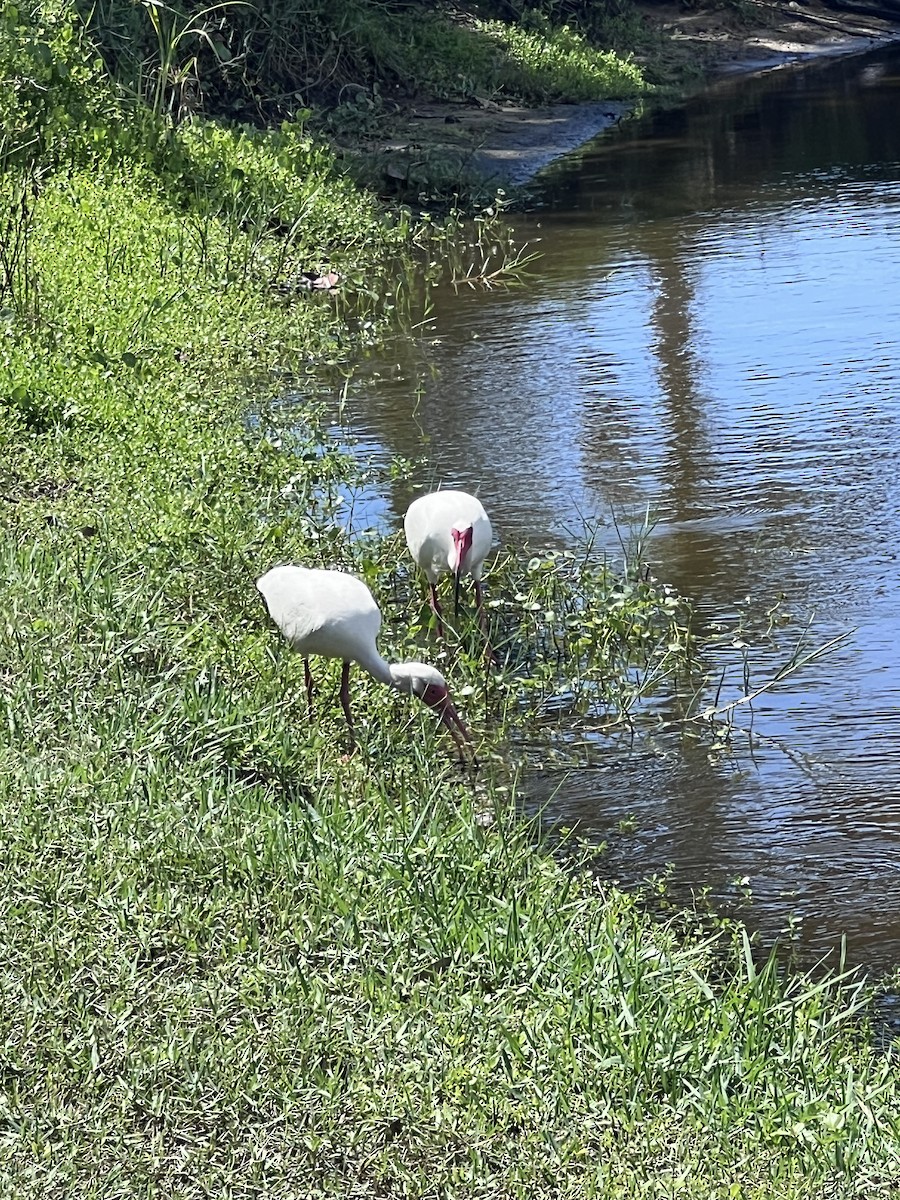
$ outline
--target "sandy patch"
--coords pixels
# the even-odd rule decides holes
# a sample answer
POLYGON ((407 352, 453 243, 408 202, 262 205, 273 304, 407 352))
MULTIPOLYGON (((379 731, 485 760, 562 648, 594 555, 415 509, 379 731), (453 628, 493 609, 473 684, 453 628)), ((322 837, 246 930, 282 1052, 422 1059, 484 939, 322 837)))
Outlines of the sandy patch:
POLYGON ((403 120, 404 142, 394 145, 403 156, 419 147, 427 147, 433 153, 440 147, 449 157, 456 156, 461 173, 471 172, 487 180, 512 185, 523 183, 555 158, 575 148, 631 112, 633 105, 622 100, 531 108, 488 102, 480 106, 428 105, 412 107, 403 120))

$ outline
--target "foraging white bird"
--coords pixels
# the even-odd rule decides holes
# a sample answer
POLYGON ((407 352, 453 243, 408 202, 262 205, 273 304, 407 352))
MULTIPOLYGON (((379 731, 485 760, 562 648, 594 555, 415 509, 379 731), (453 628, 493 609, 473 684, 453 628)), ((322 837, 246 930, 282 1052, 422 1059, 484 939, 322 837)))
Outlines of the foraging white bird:
POLYGON ((461 749, 471 737, 455 709, 444 678, 434 667, 418 662, 389 664, 377 650, 377 638, 382 620, 380 611, 369 589, 361 580, 343 571, 305 568, 297 565, 283 565, 272 569, 256 581, 269 613, 293 648, 303 655, 309 711, 312 716, 313 684, 308 658, 311 654, 343 659, 340 698, 353 744, 354 732, 349 700, 349 670, 351 662, 356 662, 376 680, 418 698, 435 711, 461 749))
POLYGON ((409 551, 429 581, 431 607, 436 616, 439 635, 443 636, 442 615, 437 596, 436 584, 442 575, 449 572, 455 576, 455 607, 458 614, 460 580, 465 575, 472 576, 478 614, 484 628, 483 601, 481 583, 484 560, 490 549, 492 540, 491 523, 480 501, 470 494, 459 490, 440 490, 421 497, 411 503, 405 515, 404 528, 409 551))

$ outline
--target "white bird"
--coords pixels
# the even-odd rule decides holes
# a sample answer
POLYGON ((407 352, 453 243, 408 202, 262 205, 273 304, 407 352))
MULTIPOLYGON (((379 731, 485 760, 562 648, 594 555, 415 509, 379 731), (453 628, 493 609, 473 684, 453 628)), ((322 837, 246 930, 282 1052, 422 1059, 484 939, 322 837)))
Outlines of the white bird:
POLYGON ((478 614, 484 628, 483 600, 481 582, 484 560, 490 549, 492 540, 491 523, 480 501, 469 493, 457 490, 440 490, 415 499, 405 514, 404 527, 409 552, 428 578, 431 608, 436 615, 439 635, 443 635, 442 615, 437 596, 436 584, 442 575, 449 572, 455 576, 455 606, 458 614, 460 580, 465 574, 472 577, 478 614))
POLYGON ((369 589, 361 580, 343 571, 305 568, 297 565, 282 565, 270 570, 256 581, 270 615, 293 648, 303 655, 309 711, 312 716, 313 684, 308 658, 312 654, 343 660, 340 697, 353 745, 355 738, 349 700, 349 670, 351 662, 356 662, 376 680, 418 698, 435 711, 462 751, 465 742, 471 740, 468 730, 456 712, 443 676, 434 667, 418 662, 389 664, 377 650, 377 638, 382 620, 380 611, 369 589))

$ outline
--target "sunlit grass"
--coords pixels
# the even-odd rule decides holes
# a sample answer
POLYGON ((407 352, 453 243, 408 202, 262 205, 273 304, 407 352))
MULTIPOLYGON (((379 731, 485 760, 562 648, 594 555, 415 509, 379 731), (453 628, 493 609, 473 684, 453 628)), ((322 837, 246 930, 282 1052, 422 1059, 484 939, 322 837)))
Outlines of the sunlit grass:
POLYGON ((518 14, 507 5, 387 5, 367 0, 346 0, 339 6, 328 0, 277 0, 264 9, 227 0, 215 6, 187 5, 183 11, 165 6, 143 9, 114 0, 104 0, 91 14, 90 32, 121 80, 160 112, 189 113, 198 103, 199 82, 207 102, 224 109, 278 111, 281 116, 301 105, 346 99, 342 91, 362 85, 377 92, 438 97, 468 97, 495 93, 544 101, 632 97, 647 90, 641 71, 629 58, 608 48, 639 37, 642 26, 625 4, 600 16, 587 10, 584 23, 595 31, 597 42, 565 24, 565 12, 522 6, 518 14))
POLYGON ((299 1176, 329 1195, 375 1186, 398 1197, 436 1188, 476 1195, 640 1195, 690 1172, 689 1195, 728 1195, 734 1172, 741 1171, 747 1194, 812 1196, 814 1183, 848 1196, 894 1171, 897 1127, 894 1060, 874 1056, 857 1021, 866 993, 847 983, 780 977, 773 962, 758 967, 739 925, 712 937, 697 923, 652 921, 637 902, 576 869, 565 870, 534 845, 536 830, 520 819, 503 773, 468 777, 437 742, 425 714, 370 687, 354 688, 365 709, 359 757, 342 763, 339 710, 324 687, 315 723, 308 721, 300 666, 241 599, 210 593, 181 562, 123 558, 102 528, 92 537, 57 531, 37 546, 3 552, 1 805, 5 869, 3 1023, 7 1127, 0 1152, 10 1195, 245 1194, 248 1180, 273 1191, 292 1187, 299 1176))
POLYGON ((412 12, 391 22, 372 11, 368 18, 368 42, 381 68, 408 85, 414 80, 417 87, 438 96, 467 97, 497 94, 540 102, 634 97, 648 90, 640 68, 627 57, 594 45, 573 29, 544 22, 528 28, 510 22, 412 12))
POLYGON ((636 97, 647 92, 648 87, 640 67, 622 55, 592 46, 582 35, 565 26, 538 32, 498 22, 489 22, 482 26, 484 32, 505 49, 505 55, 497 72, 497 85, 506 92, 532 99, 578 101, 636 97))

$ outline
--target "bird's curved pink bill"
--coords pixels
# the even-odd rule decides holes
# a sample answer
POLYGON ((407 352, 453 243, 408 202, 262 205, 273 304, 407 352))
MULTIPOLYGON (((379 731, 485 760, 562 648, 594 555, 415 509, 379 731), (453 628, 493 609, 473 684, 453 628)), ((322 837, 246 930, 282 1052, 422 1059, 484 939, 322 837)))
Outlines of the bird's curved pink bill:
POLYGON ((473 739, 468 729, 455 709, 448 690, 437 685, 429 685, 421 696, 422 701, 437 714, 439 718, 457 743, 461 750, 467 745, 471 745, 473 739))
POLYGON ((466 557, 472 545, 473 533, 472 525, 460 529, 454 527, 451 531, 455 561, 450 565, 454 575, 454 610, 457 618, 459 614, 459 598, 461 579, 466 557))

